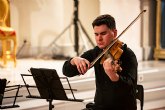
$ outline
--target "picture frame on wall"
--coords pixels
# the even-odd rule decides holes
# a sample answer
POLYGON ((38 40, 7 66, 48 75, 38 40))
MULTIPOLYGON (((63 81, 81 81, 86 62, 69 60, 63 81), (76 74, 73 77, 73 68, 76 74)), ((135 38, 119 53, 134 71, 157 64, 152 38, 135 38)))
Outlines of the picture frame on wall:
POLYGON ((156 47, 154 51, 154 57, 156 60, 161 59, 165 59, 165 0, 157 0, 157 4, 156 19, 156 47))

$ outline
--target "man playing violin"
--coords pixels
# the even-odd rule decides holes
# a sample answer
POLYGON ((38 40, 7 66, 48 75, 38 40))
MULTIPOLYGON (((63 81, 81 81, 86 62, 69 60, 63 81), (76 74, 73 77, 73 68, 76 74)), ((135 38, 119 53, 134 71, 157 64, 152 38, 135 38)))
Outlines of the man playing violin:
MULTIPOLYGON (((115 56, 108 57, 102 62, 104 63, 100 63, 102 58, 102 57, 92 66, 94 66, 96 82, 96 90, 94 100, 94 104, 90 110, 135 110, 137 109, 136 102, 136 96, 137 72, 137 67, 138 65, 136 57, 133 51, 125 44, 123 44, 121 48, 123 51, 120 56, 121 57, 117 60, 113 58, 115 56)), ((85 52, 79 57, 74 57, 64 63, 63 68, 63 74, 69 77, 72 77, 78 75, 84 75, 91 67, 91 63, 99 54, 103 52, 103 51, 117 36, 117 32, 115 20, 111 15, 105 14, 106 15, 101 15, 96 18, 93 22, 92 25, 94 30, 95 38, 97 45, 97 46, 92 49, 85 52)), ((107 52, 107 53, 111 54, 111 51, 107 52)))

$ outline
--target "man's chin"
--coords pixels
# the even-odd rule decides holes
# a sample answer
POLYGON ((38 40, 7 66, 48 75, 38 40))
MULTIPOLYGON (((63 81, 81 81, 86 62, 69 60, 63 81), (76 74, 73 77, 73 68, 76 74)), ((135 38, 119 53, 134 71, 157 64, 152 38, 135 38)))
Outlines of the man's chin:
POLYGON ((97 46, 101 49, 104 49, 106 47, 102 46, 97 46))

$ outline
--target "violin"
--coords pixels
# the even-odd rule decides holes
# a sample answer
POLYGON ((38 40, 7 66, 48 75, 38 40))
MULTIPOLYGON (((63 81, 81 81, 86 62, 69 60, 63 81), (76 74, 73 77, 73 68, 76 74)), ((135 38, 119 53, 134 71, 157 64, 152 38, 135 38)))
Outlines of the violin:
POLYGON ((118 62, 117 63, 119 66, 119 68, 115 71, 117 72, 121 72, 122 70, 121 66, 120 68, 121 61, 120 63, 119 60, 123 52, 122 48, 124 44, 124 43, 118 40, 117 40, 114 45, 111 45, 113 46, 109 49, 110 50, 106 52, 102 58, 100 62, 100 64, 104 64, 103 63, 107 58, 111 58, 112 60, 111 64, 114 65, 115 64, 114 61, 117 60, 118 62))
POLYGON ((146 10, 143 10, 131 23, 127 26, 125 30, 121 31, 123 32, 111 42, 110 45, 109 45, 104 49, 102 53, 99 54, 96 58, 97 59, 94 59, 91 63, 91 64, 90 68, 93 67, 96 62, 102 57, 101 62, 100 61, 101 65, 107 58, 111 57, 113 61, 115 60, 119 60, 119 57, 120 59, 122 52, 123 54, 123 50, 121 49, 122 45, 122 42, 118 40, 121 36, 122 34, 126 32, 126 30, 128 30, 129 27, 133 25, 144 12, 146 12, 146 10))
POLYGON ((117 40, 113 46, 109 49, 110 50, 106 52, 102 58, 100 62, 100 64, 104 64, 103 63, 107 58, 111 58, 113 60, 111 61, 119 60, 119 59, 121 56, 123 52, 122 48, 124 43, 118 40, 117 40))

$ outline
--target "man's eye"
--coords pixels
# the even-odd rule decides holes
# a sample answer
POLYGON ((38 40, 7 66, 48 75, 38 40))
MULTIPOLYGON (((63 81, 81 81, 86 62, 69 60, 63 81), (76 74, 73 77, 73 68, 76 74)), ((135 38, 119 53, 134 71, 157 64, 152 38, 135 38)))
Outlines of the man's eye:
POLYGON ((102 35, 106 35, 108 33, 104 32, 102 33, 100 34, 102 35))
POLYGON ((98 34, 95 34, 95 36, 98 36, 98 34))

